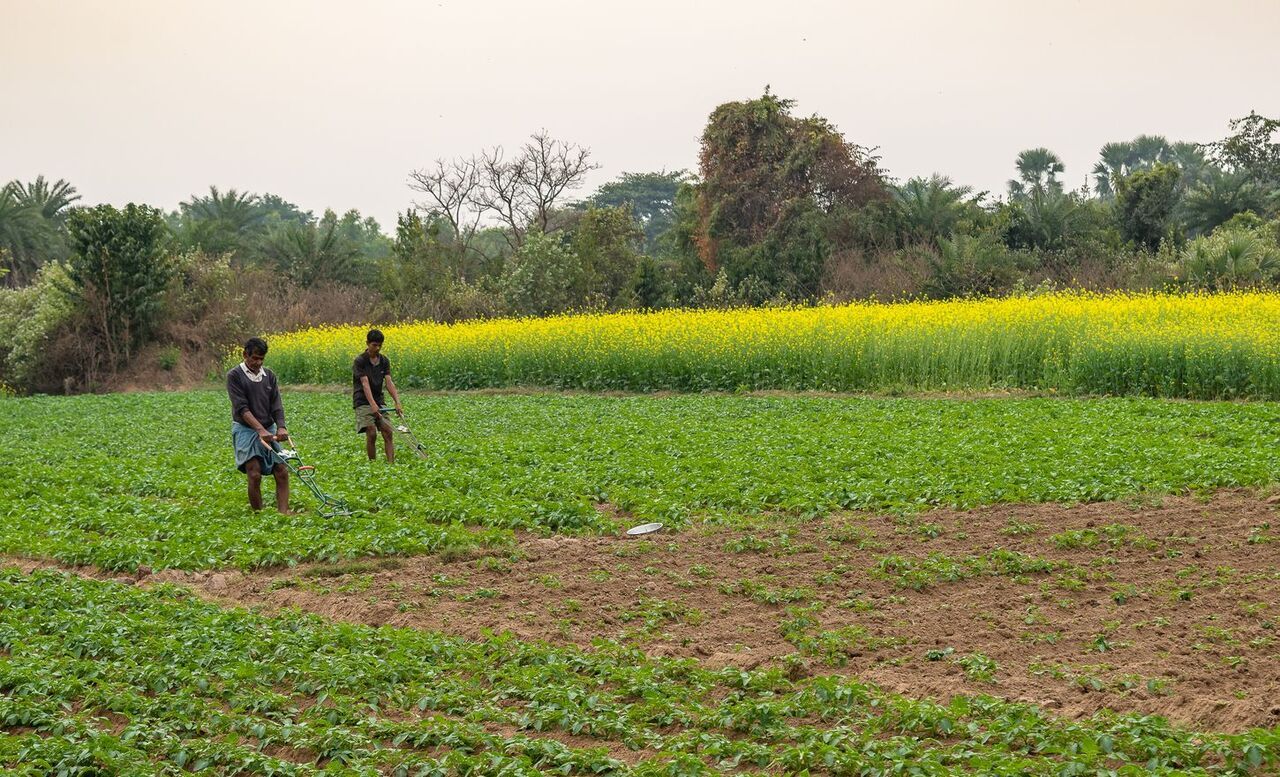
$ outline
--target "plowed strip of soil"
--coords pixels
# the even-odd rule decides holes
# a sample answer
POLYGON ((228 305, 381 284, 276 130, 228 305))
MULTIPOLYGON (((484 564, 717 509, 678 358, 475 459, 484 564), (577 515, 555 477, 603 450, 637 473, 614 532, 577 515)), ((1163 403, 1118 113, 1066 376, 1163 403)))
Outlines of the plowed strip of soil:
POLYGON ((823 519, 753 519, 743 528, 703 526, 636 539, 620 537, 523 537, 509 556, 447 560, 437 557, 382 559, 256 572, 160 572, 145 579, 181 583, 222 604, 301 608, 338 620, 438 630, 468 636, 507 630, 524 639, 588 646, 599 636, 629 641, 656 655, 695 657, 710 666, 786 664, 794 673, 848 673, 912 697, 947 698, 956 693, 982 693, 1033 702, 1072 718, 1107 709, 1158 714, 1188 726, 1227 731, 1280 724, 1280 518, 1275 501, 1248 492, 1222 492, 1208 499, 1181 497, 1137 503, 996 506, 964 512, 941 510, 910 518, 847 513, 823 519))

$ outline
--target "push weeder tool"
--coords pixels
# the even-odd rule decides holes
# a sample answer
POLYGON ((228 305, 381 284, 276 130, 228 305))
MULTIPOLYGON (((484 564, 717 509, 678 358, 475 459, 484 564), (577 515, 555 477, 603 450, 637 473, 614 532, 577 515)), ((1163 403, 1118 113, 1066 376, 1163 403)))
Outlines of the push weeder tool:
POLYGON ((324 492, 315 481, 315 467, 302 462, 294 435, 290 433, 287 441, 294 447, 286 449, 278 443, 273 444, 273 452, 288 468, 313 494, 319 502, 319 514, 325 518, 352 515, 352 510, 345 500, 331 496, 324 492))
MULTIPOLYGON (((429 459, 428 453, 425 447, 416 437, 407 425, 402 417, 397 424, 393 425, 393 429, 400 434, 406 439, 409 445, 417 454, 421 459, 429 459)), ((392 408, 383 407, 378 410, 390 423, 391 419, 391 414, 395 410, 392 408)))

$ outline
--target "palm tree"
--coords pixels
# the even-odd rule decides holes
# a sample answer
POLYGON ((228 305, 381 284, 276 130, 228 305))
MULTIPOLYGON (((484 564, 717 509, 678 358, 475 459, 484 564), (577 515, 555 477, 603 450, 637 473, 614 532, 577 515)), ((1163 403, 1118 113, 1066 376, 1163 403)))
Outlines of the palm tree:
POLYGON ((955 186, 949 178, 934 173, 928 179, 917 177, 908 180, 903 186, 896 189, 895 194, 914 239, 936 245, 939 238, 949 236, 975 203, 970 199, 972 186, 955 186))
POLYGON ((1065 167, 1061 159, 1049 149, 1041 147, 1021 151, 1016 162, 1019 178, 1009 182, 1010 195, 1014 198, 1023 198, 1031 191, 1061 190, 1061 184, 1057 179, 1057 175, 1064 172, 1065 167))
POLYGON ((45 220, 61 226, 69 212, 72 204, 81 198, 74 187, 62 178, 50 185, 41 174, 30 184, 23 184, 17 181, 13 181, 14 192, 20 201, 36 209, 45 220))
POLYGON ((1026 196, 1009 205, 1010 217, 1005 237, 1006 244, 1013 248, 1032 248, 1044 250, 1061 250, 1065 247, 1077 224, 1088 213, 1080 207, 1078 194, 1050 189, 1046 190, 1033 190, 1026 196))
POLYGON ((1026 223, 1032 235, 1032 243, 1037 247, 1047 250, 1058 250, 1064 248, 1081 214, 1076 195, 1058 190, 1035 192, 1026 205, 1026 223))
POLYGON ((322 281, 353 281, 359 249, 339 232, 337 220, 326 215, 320 222, 306 225, 287 223, 273 231, 263 243, 264 253, 286 274, 302 286, 310 286, 322 281))
POLYGON ((239 192, 233 188, 223 193, 215 186, 210 186, 210 193, 206 196, 193 195, 190 201, 180 203, 180 208, 184 216, 197 221, 215 221, 220 222, 235 233, 241 234, 252 231, 264 221, 266 215, 260 205, 260 199, 257 195, 239 192))
POLYGON ((1092 169, 1095 190, 1102 199, 1109 200, 1114 198, 1117 180, 1138 170, 1147 169, 1160 161, 1175 164, 1183 171, 1182 185, 1187 187, 1203 177, 1208 162, 1202 147, 1198 144, 1185 142, 1170 143, 1163 135, 1139 135, 1131 141, 1106 143, 1100 151, 1100 159, 1092 169))
POLYGON ((1183 170, 1183 183, 1189 186, 1208 177, 1218 168, 1210 163, 1205 152, 1204 147, 1197 143, 1177 142, 1171 145, 1168 156, 1169 160, 1183 170))
POLYGON ((1102 199, 1113 199, 1115 195, 1115 182, 1129 172, 1128 166, 1133 154, 1132 144, 1123 142, 1111 142, 1104 145, 1100 151, 1100 160, 1095 165, 1092 171, 1094 178, 1095 190, 1102 199))
POLYGON ((265 234, 268 211, 262 207, 261 200, 257 195, 230 189, 224 193, 212 185, 207 196, 193 195, 189 201, 179 203, 180 217, 174 230, 181 245, 216 254, 231 254, 233 266, 240 267, 253 262, 259 255, 259 242, 265 234))
POLYGON ((998 237, 990 232, 984 232, 978 235, 957 234, 950 238, 940 238, 937 253, 930 252, 925 256, 931 270, 924 284, 924 290, 931 298, 940 299, 957 296, 986 295, 1008 287, 1016 271, 1016 266, 1010 253, 998 237))
POLYGON ((1180 204, 1180 219, 1192 234, 1206 234, 1238 213, 1249 211, 1260 214, 1267 208, 1264 192, 1243 172, 1226 172, 1211 166, 1199 181, 1190 188, 1180 204))
POLYGON ((43 218, 39 210, 20 196, 18 188, 13 182, 0 188, 0 252, 3 256, 3 264, 9 271, 5 276, 6 282, 12 286, 18 286, 29 282, 45 259, 56 256, 63 244, 58 232, 51 223, 43 218))
POLYGON ((1129 164, 1130 169, 1145 169, 1159 162, 1168 162, 1171 151, 1171 145, 1165 137, 1158 135, 1147 135, 1143 134, 1136 137, 1130 144, 1132 154, 1129 164))
POLYGON ((1220 290, 1252 286, 1273 281, 1280 270, 1280 252, 1254 234, 1244 231, 1234 231, 1196 239, 1184 250, 1179 274, 1183 282, 1198 288, 1220 290))

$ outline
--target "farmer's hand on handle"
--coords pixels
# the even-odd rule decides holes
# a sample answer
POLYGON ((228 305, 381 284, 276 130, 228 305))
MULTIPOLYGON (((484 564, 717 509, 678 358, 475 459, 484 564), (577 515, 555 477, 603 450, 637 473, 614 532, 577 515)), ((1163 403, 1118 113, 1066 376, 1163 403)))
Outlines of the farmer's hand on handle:
POLYGON ((277 438, 265 429, 261 429, 258 433, 259 439, 263 446, 269 450, 274 450, 273 443, 277 438))
POLYGON ((289 439, 289 434, 286 428, 282 426, 278 428, 274 438, 278 441, 284 441, 289 439))
POLYGON ((402 418, 404 417, 404 413, 401 405, 397 400, 395 407, 396 412, 399 417, 402 418))

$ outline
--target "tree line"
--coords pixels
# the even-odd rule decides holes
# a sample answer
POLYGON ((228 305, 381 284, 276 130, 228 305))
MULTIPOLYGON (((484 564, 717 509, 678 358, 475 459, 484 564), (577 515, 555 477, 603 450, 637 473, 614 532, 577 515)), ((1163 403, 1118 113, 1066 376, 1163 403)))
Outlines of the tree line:
POLYGON ((278 196, 212 188, 167 212, 147 205, 86 207, 68 181, 13 181, 0 189, 0 384, 19 390, 106 386, 142 353, 163 371, 203 359, 245 331, 270 331, 317 323, 424 318, 446 321, 494 315, 541 315, 577 310, 809 303, 830 300, 988 295, 1069 286, 1097 289, 1224 288, 1275 285, 1280 279, 1280 122, 1254 113, 1229 121, 1226 137, 1201 144, 1151 135, 1106 143, 1079 188, 1069 188, 1063 160, 1048 148, 1026 149, 1013 158, 1014 175, 1001 193, 980 192, 940 174, 898 181, 882 168, 874 149, 853 142, 823 116, 796 116, 793 102, 766 91, 761 97, 716 106, 701 135, 697 170, 626 173, 581 197, 584 181, 598 166, 587 147, 536 131, 517 149, 494 147, 408 171, 411 202, 390 233, 357 211, 312 213, 278 196))

